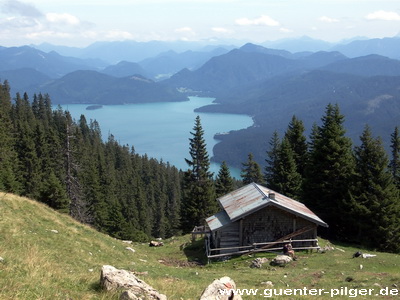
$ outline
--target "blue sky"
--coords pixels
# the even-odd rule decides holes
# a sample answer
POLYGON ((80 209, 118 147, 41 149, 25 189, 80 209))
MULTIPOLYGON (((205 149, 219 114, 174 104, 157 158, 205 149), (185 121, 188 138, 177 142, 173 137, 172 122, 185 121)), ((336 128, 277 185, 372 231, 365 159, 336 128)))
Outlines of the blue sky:
POLYGON ((45 42, 60 45, 84 47, 96 41, 134 40, 139 41, 162 40, 185 40, 196 41, 200 40, 233 39, 244 41, 259 42, 306 36, 327 41, 334 42, 359 36, 373 38, 392 37, 400 33, 400 0, 242 0, 31 0, 0 0, 0 46, 17 46, 27 44, 38 44, 45 42))

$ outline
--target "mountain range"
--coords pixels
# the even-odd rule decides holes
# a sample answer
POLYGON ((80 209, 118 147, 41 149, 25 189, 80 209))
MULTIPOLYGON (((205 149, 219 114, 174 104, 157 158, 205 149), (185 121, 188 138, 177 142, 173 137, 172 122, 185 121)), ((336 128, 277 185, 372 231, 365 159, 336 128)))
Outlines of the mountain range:
POLYGON ((275 129, 282 135, 293 114, 304 121, 308 134, 314 122, 319 122, 328 103, 338 103, 346 119, 347 133, 356 143, 364 125, 368 123, 376 135, 380 135, 388 147, 391 132, 399 125, 400 103, 400 38, 360 39, 338 44, 332 44, 304 37, 300 39, 279 41, 257 45, 249 43, 239 47, 229 43, 214 43, 206 47, 205 43, 163 42, 125 42, 97 43, 83 49, 63 47, 46 44, 33 47, 0 47, 0 79, 9 81, 13 92, 49 93, 53 103, 117 104, 142 102, 185 101, 189 95, 214 96, 216 104, 198 109, 197 111, 247 114, 253 117, 255 126, 239 131, 217 136, 222 142, 215 146, 213 161, 226 160, 231 166, 239 166, 251 151, 257 161, 263 164, 270 136, 275 129))

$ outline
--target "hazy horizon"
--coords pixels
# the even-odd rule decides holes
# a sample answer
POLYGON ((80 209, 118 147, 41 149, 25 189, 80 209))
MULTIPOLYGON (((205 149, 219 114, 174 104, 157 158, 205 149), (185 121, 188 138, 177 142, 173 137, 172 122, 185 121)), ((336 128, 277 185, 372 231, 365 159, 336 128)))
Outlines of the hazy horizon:
POLYGON ((304 36, 329 42, 336 42, 356 37, 379 38, 396 36, 400 31, 400 2, 393 0, 328 0, 324 1, 308 0, 301 1, 279 0, 266 1, 262 0, 117 0, 110 1, 78 0, 34 0, 30 1, 20 0, 0 0, 0 25, 1 46, 5 47, 47 43, 63 46, 78 47, 85 47, 97 41, 118 41, 131 40, 140 42, 153 41, 202 41, 210 43, 220 40, 227 40, 260 43, 304 36))

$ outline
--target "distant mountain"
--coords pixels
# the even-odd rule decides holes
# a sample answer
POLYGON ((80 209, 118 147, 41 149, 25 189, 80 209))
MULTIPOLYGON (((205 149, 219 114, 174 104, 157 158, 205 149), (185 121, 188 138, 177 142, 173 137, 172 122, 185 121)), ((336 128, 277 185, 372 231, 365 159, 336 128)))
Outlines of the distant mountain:
POLYGON ((29 93, 32 91, 37 90, 38 87, 43 85, 51 80, 51 78, 42 73, 30 68, 25 68, 21 69, 0 71, 0 81, 2 82, 7 79, 11 87, 11 95, 14 96, 17 92, 21 93, 21 94, 25 92, 29 93))
POLYGON ((200 91, 205 95, 210 95, 217 96, 225 94, 229 90, 256 84, 276 76, 280 76, 290 73, 300 73, 310 69, 320 67, 346 58, 338 52, 309 53, 302 55, 292 54, 286 51, 270 49, 251 44, 247 44, 239 49, 235 49, 223 55, 214 57, 207 62, 200 68, 194 71, 190 71, 186 69, 179 72, 166 81, 164 83, 177 88, 184 88, 198 92, 200 91))
POLYGON ((242 51, 238 49, 234 49, 227 54, 212 58, 200 68, 194 71, 190 71, 186 69, 179 72, 164 82, 167 84, 178 88, 183 87, 197 91, 201 91, 205 94, 218 95, 222 93, 226 90, 235 87, 250 84, 279 75, 294 69, 298 64, 294 61, 283 57, 253 52, 242 51))
POLYGON ((175 90, 140 76, 134 76, 122 78, 117 78, 94 71, 75 71, 61 78, 40 87, 41 93, 48 93, 51 97, 53 103, 58 104, 71 103, 98 104, 115 104, 156 102, 181 101, 185 101, 187 98, 175 90))
POLYGON ((89 61, 71 57, 64 57, 55 52, 47 53, 28 46, 18 47, 0 48, 0 71, 21 69, 24 68, 30 68, 42 73, 52 78, 58 78, 70 72, 78 70, 94 70, 98 68, 92 64, 92 60, 89 61))
POLYGON ((208 41, 159 41, 139 42, 131 40, 127 40, 125 41, 103 42, 96 42, 84 48, 69 47, 44 44, 33 46, 38 49, 47 52, 55 51, 65 56, 72 56, 80 58, 96 59, 100 59, 107 62, 109 64, 115 64, 121 61, 138 62, 145 60, 145 59, 155 57, 161 54, 169 51, 173 51, 177 53, 182 53, 187 51, 210 52, 215 49, 222 48, 230 50, 236 47, 244 42, 232 40, 226 41, 222 40, 208 41))
POLYGON ((217 48, 210 51, 193 51, 189 50, 182 53, 178 53, 171 50, 160 54, 154 57, 145 59, 145 60, 139 62, 140 65, 151 74, 153 78, 158 79, 164 79, 169 77, 181 70, 185 68, 192 70, 196 69, 200 67, 206 62, 213 57, 224 54, 229 51, 224 48, 217 48))
POLYGON ((263 46, 269 48, 279 49, 286 50, 292 52, 310 52, 327 51, 331 49, 334 45, 334 44, 324 41, 315 39, 305 36, 302 37, 298 38, 283 39, 275 41, 267 41, 261 44, 263 46))
POLYGON ((130 62, 124 61, 122 61, 115 65, 111 65, 102 70, 101 73, 116 77, 126 77, 136 75, 140 75, 144 77, 150 77, 147 71, 146 71, 137 63, 130 62))
POLYGON ((320 69, 340 73, 352 74, 366 77, 383 75, 384 76, 400 76, 400 60, 391 59, 383 56, 373 54, 370 55, 337 61, 323 67, 320 69))
POLYGON ((400 36, 394 36, 396 37, 377 39, 370 39, 356 40, 351 42, 347 44, 337 45, 331 48, 331 50, 338 51, 349 57, 355 58, 353 57, 365 56, 371 54, 375 54, 390 57, 388 58, 400 59, 400 36))

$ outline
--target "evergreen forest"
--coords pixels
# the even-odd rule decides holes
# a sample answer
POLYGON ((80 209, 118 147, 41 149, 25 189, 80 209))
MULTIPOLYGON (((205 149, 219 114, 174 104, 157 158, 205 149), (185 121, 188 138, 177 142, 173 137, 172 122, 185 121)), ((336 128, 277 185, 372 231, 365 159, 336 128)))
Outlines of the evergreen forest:
POLYGON ((92 120, 88 122, 83 114, 78 120, 73 120, 70 114, 59 107, 53 109, 49 95, 36 94, 31 97, 26 94, 11 96, 9 83, 5 80, 0 86, 0 190, 32 198, 118 239, 127 239, 135 241, 147 241, 151 238, 164 238, 189 232, 197 225, 202 225, 205 218, 218 211, 216 198, 250 182, 256 182, 304 203, 328 224, 330 228, 320 233, 329 238, 360 244, 378 250, 400 253, 400 135, 397 126, 391 134, 391 152, 386 153, 380 137, 373 136, 373 129, 366 125, 356 147, 347 136, 343 125, 345 116, 341 114, 339 105, 329 104, 320 120, 315 120, 310 137, 304 136, 305 129, 302 121, 293 116, 283 136, 274 133, 265 152, 265 166, 260 166, 249 152, 247 161, 242 163, 242 180, 233 179, 225 162, 216 175, 209 171, 210 159, 206 149, 200 117, 196 118, 188 145, 187 170, 180 170, 166 162, 135 153, 134 146, 119 144, 111 133, 104 142, 99 124, 92 120))

